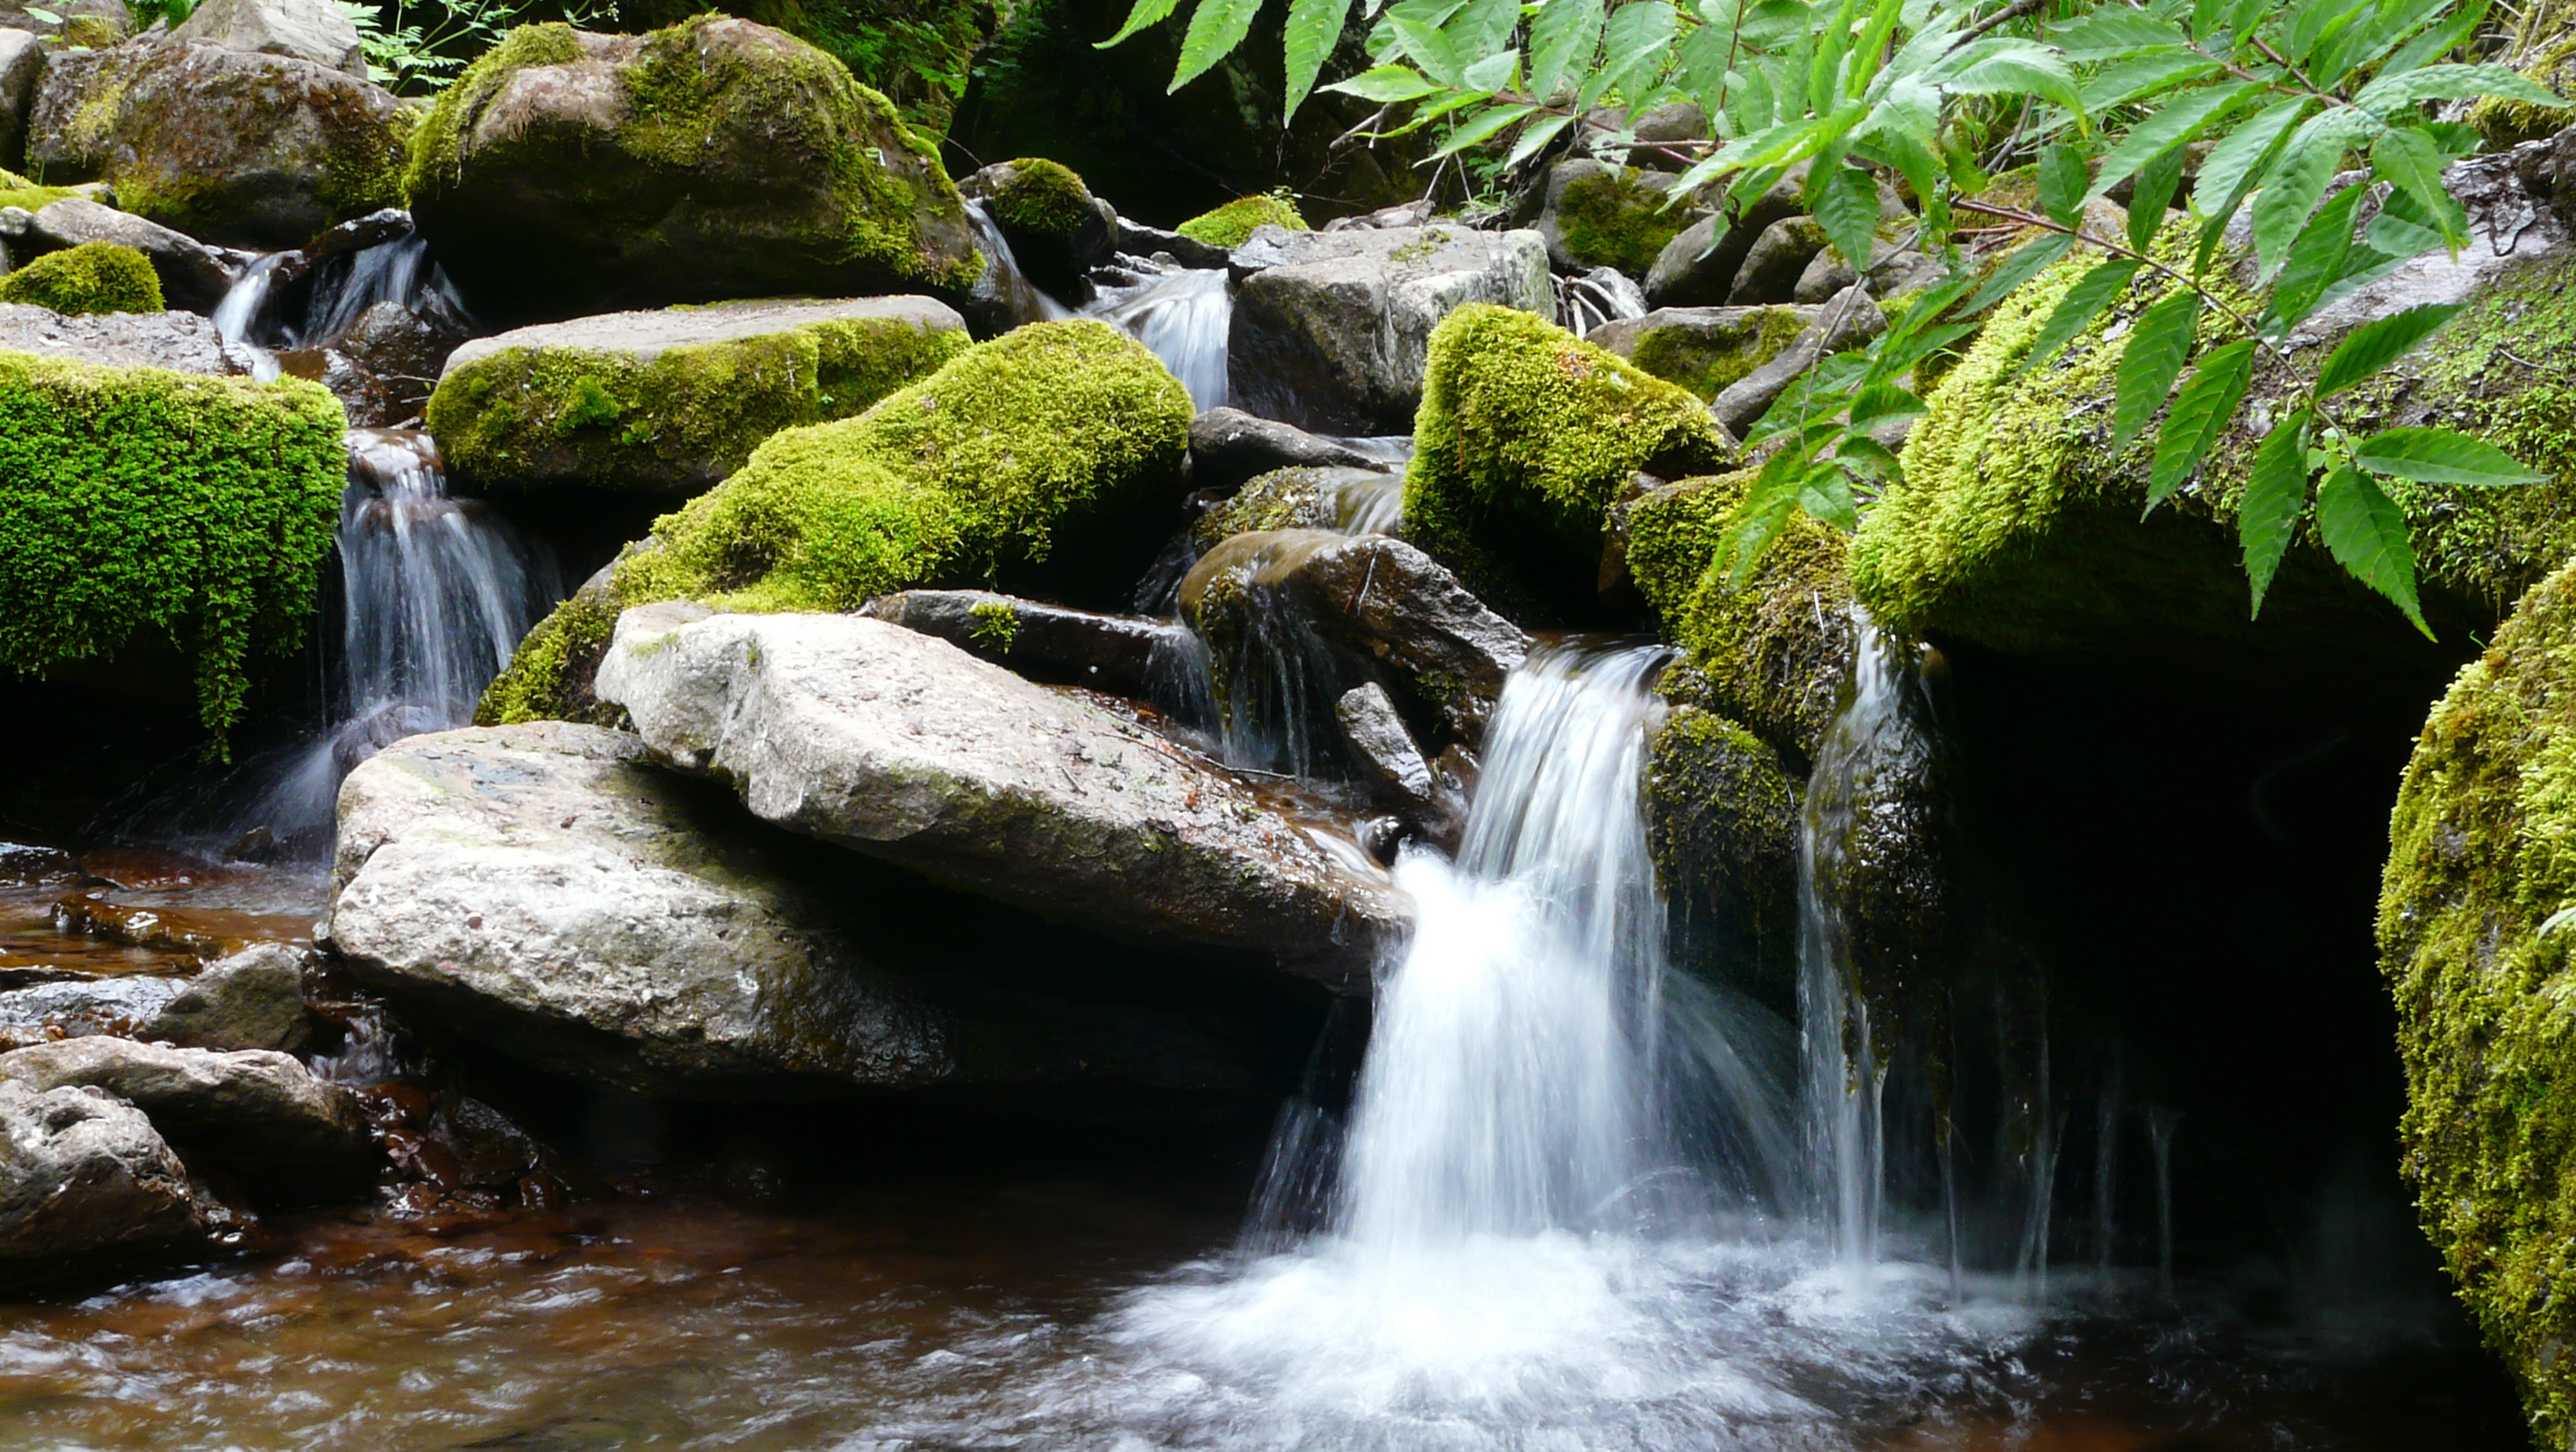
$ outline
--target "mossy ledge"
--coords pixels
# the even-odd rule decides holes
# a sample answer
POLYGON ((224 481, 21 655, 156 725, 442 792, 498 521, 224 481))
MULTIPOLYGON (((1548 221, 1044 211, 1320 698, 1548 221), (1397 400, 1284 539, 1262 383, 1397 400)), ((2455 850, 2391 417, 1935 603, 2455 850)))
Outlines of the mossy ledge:
POLYGON ((2395 1001, 2409 1103, 2401 1122, 2404 1173, 2417 1187, 2419 1217, 2491 1346, 2516 1378, 2539 1447, 2567 1447, 2576 1421, 2576 1296, 2576 1131, 2576 937, 2555 916, 2576 902, 2576 566, 2537 586, 2432 712, 2401 781, 2377 917, 2382 966, 2395 1001))
POLYGON ((571 676, 596 657, 617 611, 651 601, 695 598, 728 611, 847 611, 886 591, 920 585, 994 582, 1040 567, 1092 568, 1129 580, 1145 561, 1125 559, 1118 545, 1151 537, 1137 517, 1168 507, 1179 480, 1192 410, 1185 391, 1149 350, 1103 322, 1077 320, 1031 325, 967 350, 931 375, 888 396, 858 417, 773 435, 726 483, 656 523, 651 543, 630 553, 596 592, 589 587, 536 629, 484 701, 477 718, 497 724, 578 709, 588 690, 571 676))
POLYGON ((1311 230, 1291 199, 1283 195, 1272 193, 1239 198, 1179 224, 1174 230, 1181 235, 1209 245, 1230 248, 1242 245, 1260 225, 1274 225, 1293 232, 1311 230))
POLYGON ((1439 558, 1500 609, 1540 618, 1585 615, 1599 585, 1608 510, 1644 472, 1664 479, 1714 472, 1732 463, 1733 449, 1697 397, 1530 313, 1481 303, 1460 309, 1442 321, 1429 338, 1424 392, 1416 423, 1416 452, 1405 477, 1405 537, 1439 558))
POLYGON ((40 256, 0 278, 0 302, 36 305, 67 316, 119 313, 158 313, 166 307, 157 274, 148 258, 134 248, 102 241, 94 241, 40 256))
POLYGON ((346 474, 343 407, 320 385, 292 379, 271 383, 99 366, 0 351, 0 634, 0 662, 19 673, 40 673, 67 662, 108 657, 144 632, 159 632, 195 660, 200 720, 219 736, 240 718, 254 655, 292 651, 317 597, 320 565, 329 552, 346 474))

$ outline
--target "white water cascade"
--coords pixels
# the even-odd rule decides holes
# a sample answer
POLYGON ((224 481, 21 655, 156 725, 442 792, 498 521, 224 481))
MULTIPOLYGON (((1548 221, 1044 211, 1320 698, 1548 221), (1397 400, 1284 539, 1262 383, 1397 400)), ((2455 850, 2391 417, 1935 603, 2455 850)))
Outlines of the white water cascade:
POLYGON ((1233 309, 1227 275, 1222 269, 1180 269, 1149 281, 1140 287, 1105 296, 1088 311, 1135 337, 1158 356, 1189 392, 1194 408, 1201 412, 1226 405, 1229 399, 1227 350, 1233 309))

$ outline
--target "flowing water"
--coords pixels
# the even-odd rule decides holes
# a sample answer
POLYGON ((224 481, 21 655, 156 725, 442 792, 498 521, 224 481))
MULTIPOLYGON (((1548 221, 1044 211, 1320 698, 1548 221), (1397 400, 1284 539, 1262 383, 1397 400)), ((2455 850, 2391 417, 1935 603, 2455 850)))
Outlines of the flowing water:
POLYGON ((1189 392, 1194 408, 1201 411, 1225 406, 1229 401, 1227 352, 1233 306, 1226 272, 1220 269, 1179 269, 1132 289, 1105 296, 1088 311, 1134 336, 1158 356, 1189 392))

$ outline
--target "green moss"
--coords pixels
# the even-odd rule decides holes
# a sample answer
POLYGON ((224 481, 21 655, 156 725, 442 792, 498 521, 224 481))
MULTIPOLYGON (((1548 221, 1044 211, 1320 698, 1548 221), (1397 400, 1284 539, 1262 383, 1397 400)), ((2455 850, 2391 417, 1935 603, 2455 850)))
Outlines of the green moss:
POLYGON ((994 221, 1007 231, 1041 237, 1071 237, 1093 218, 1091 196, 1080 177, 1061 163, 1041 158, 1020 158, 1009 163, 1011 177, 993 196, 988 204, 994 221))
POLYGON ((969 346, 963 330, 929 330, 900 319, 833 319, 742 340, 668 348, 646 364, 623 352, 575 348, 511 348, 468 363, 443 377, 427 408, 426 422, 455 476, 491 486, 579 482, 590 487, 650 490, 703 489, 744 465, 760 442, 783 429, 855 415, 904 384, 928 375, 969 346))
POLYGON ((1667 206, 1667 194, 1640 183, 1640 172, 1607 170, 1569 180, 1558 197, 1556 212, 1561 243, 1567 256, 1581 267, 1613 266, 1635 277, 1647 274, 1664 248, 1691 220, 1685 209, 1667 206))
MULTIPOLYGON (((2531 0, 2514 13, 2518 16, 2500 58, 2536 84, 2564 98, 2576 89, 2576 9, 2561 0, 2531 0)), ((2526 141, 2544 139, 2576 121, 2576 108, 2547 106, 2490 95, 2479 99, 2465 117, 2493 149, 2504 149, 2526 141)))
POLYGON ((1481 594, 1522 608, 1579 610, 1597 588, 1607 511, 1641 471, 1667 478, 1713 471, 1731 462, 1732 450, 1698 398, 1534 315, 1494 305, 1471 305, 1444 318, 1429 340, 1424 394, 1416 425, 1416 452, 1405 476, 1405 537, 1447 563, 1481 594))
POLYGON ((1774 749, 1753 731, 1710 711, 1686 705, 1676 709, 1649 742, 1646 794, 1649 842, 1674 923, 1682 961, 1706 975, 1734 980, 1734 986, 1777 1004, 1795 1001, 1800 793, 1774 749))
POLYGON ((52 187, 39 185, 15 173, 0 169, 0 208, 17 207, 33 213, 56 201, 86 195, 80 189, 72 187, 52 187))
POLYGON ((2516 1378, 2539 1447, 2566 1447, 2576 1419, 2576 1295, 2576 1075, 2576 933, 2546 925, 2576 899, 2576 572, 2562 569, 2530 592, 2481 660, 2462 671, 2420 735, 2397 798, 2377 923, 2382 964, 2396 1003, 2409 1103, 2401 1124, 2404 1172, 2416 1184, 2420 1219, 2492 1346, 2516 1378))
POLYGON ((219 734, 238 720, 254 654, 291 652, 317 597, 320 565, 330 549, 346 472, 343 410, 327 390, 295 379, 272 383, 104 367, 0 352, 0 624, 0 663, 35 674, 66 661, 108 657, 144 633, 166 638, 194 658, 201 721, 219 734))
POLYGON ((69 316, 112 313, 156 313, 166 309, 158 278, 149 260, 133 248, 97 240, 40 256, 0 278, 0 302, 32 304, 69 316))
POLYGON ((972 639, 990 646, 998 654, 1007 656, 1015 643, 1019 624, 1019 616, 1014 604, 1000 600, 984 600, 970 607, 969 635, 972 639))
POLYGON ((1807 318, 1791 306, 1773 306, 1734 310, 1742 315, 1721 326, 1660 326, 1640 333, 1630 360, 1646 372, 1678 384, 1707 401, 1785 350, 1807 326, 1807 318))
POLYGON ((513 28, 499 43, 474 61, 440 94, 425 118, 414 128, 401 180, 403 195, 413 203, 460 177, 459 139, 463 129, 513 75, 527 68, 574 63, 583 55, 576 30, 567 23, 549 22, 513 28))
POLYGON ((524 636, 508 666, 489 684, 476 709, 475 723, 483 726, 514 724, 539 720, 563 720, 611 727, 627 725, 623 708, 596 700, 590 685, 611 641, 621 605, 611 581, 603 580, 584 586, 524 636))
POLYGON ((1311 230, 1288 195, 1276 192, 1243 197, 1185 221, 1175 229, 1179 234, 1210 245, 1229 248, 1242 245, 1261 225, 1274 225, 1290 231, 1311 230))

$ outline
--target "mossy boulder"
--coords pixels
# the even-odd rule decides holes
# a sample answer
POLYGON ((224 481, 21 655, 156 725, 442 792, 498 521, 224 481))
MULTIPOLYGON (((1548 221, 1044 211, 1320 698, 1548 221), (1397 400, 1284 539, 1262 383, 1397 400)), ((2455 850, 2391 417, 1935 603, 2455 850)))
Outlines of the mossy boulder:
POLYGON ((2565 1294, 2576 1270, 2576 934, 2559 915, 2576 900, 2576 569, 2561 569, 2533 590, 2432 712, 2401 781, 2379 907, 2378 941, 2397 1012, 2409 1103, 2401 1124, 2404 1174, 2417 1186, 2419 1217, 2487 1338, 2518 1381, 2538 1446, 2565 1447, 2576 1424, 2576 1299, 2565 1294))
POLYGON ((1231 248, 1243 245, 1260 226, 1276 226, 1293 233, 1311 230, 1292 199, 1282 194, 1270 193, 1238 198, 1180 223, 1174 230, 1184 237, 1213 246, 1231 248))
POLYGON ((40 306, 68 316, 119 313, 157 313, 165 308, 160 282, 150 260, 133 248, 106 242, 89 242, 61 251, 44 254, 0 278, 0 301, 40 306))
POLYGON ((607 315, 527 328, 469 342, 450 356, 425 418, 452 478, 480 489, 576 487, 670 493, 703 491, 739 469, 762 441, 781 430, 855 415, 897 388, 927 375, 969 346, 963 319, 945 305, 920 296, 817 302, 743 302, 607 315))
POLYGON ((211 243, 270 250, 297 246, 336 222, 400 203, 399 173, 413 117, 383 87, 310 61, 155 35, 104 51, 58 58, 46 71, 31 118, 27 156, 48 183, 106 179, 125 210, 211 243))
POLYGON ((1072 300, 1088 295, 1085 272, 1111 261, 1117 251, 1118 219, 1114 209, 1091 193, 1080 176, 1059 162, 1038 158, 1023 158, 983 168, 959 183, 960 194, 982 204, 1007 241, 1022 272, 1042 288, 1072 300))
POLYGON ((1599 591, 1610 508, 1646 474, 1661 480, 1714 472, 1732 462, 1733 449, 1697 397, 1530 313, 1486 304, 1453 312, 1432 334, 1414 456, 1405 479, 1405 536, 1456 570, 1479 594, 1512 612, 1541 618, 1584 615, 1599 591))
POLYGON ((1708 401, 1785 351, 1816 318, 1817 308, 1783 305, 1747 307, 1663 308, 1636 318, 1609 320, 1584 335, 1586 341, 1624 357, 1649 374, 1683 386, 1708 401))
POLYGON ((0 351, 0 579, 0 662, 20 673, 41 673, 70 662, 108 657, 132 643, 165 640, 194 659, 200 719, 219 734, 239 719, 255 656, 292 652, 318 595, 320 566, 330 550, 346 473, 343 409, 320 385, 290 379, 272 383, 93 365, 0 351))
POLYGON ((855 82, 837 59, 787 34, 745 21, 707 15, 643 36, 596 36, 558 23, 522 27, 466 70, 418 126, 401 180, 422 233, 477 311, 503 323, 550 320, 610 309, 729 298, 929 291, 961 295, 983 272, 961 201, 932 148, 907 128, 885 97, 855 82))
POLYGON ((652 600, 703 599, 730 611, 853 610, 875 595, 912 586, 1042 580, 1076 593, 1113 594, 1130 586, 1162 542, 1161 515, 1177 498, 1191 412, 1186 392, 1143 345, 1095 320, 1032 325, 966 350, 927 378, 897 391, 853 419, 787 430, 769 438, 730 480, 656 523, 652 542, 629 553, 597 591, 588 588, 536 629, 483 703, 489 721, 524 720, 578 699, 585 686, 565 675, 597 660, 585 621, 652 600))
POLYGON ((1393 533, 1400 525, 1401 478, 1386 471, 1339 466, 1293 466, 1272 470, 1247 482, 1233 495, 1210 507, 1193 522, 1190 531, 1193 544, 1202 554, 1235 535, 1278 530, 1321 530, 1342 533, 1393 533))
POLYGON ((1536 227, 1547 240, 1552 264, 1565 273, 1609 265, 1634 278, 1644 278, 1671 240, 1696 218, 1691 208, 1670 204, 1674 177, 1667 172, 1611 167, 1585 157, 1560 163, 1549 175, 1545 202, 1536 227))
POLYGON ((1671 928, 1680 960, 1774 1004, 1794 1003, 1798 923, 1797 877, 1803 785, 1764 738, 1717 712, 1686 704, 1675 708, 1650 739, 1645 797, 1649 842, 1671 914, 1671 928))
MULTIPOLYGON (((2437 681, 2456 660, 2457 642, 2493 623, 2522 591, 2576 549, 2576 376, 2565 358, 2576 341, 2576 251, 2528 244, 2518 253, 2481 234, 2456 262, 2438 251, 2412 262, 2364 303, 2310 321, 2292 361, 2258 368, 2250 399, 2195 480, 2141 522, 2151 441, 2108 447, 2109 400, 2121 346, 2107 335, 2161 295, 2159 284, 2142 282, 2054 361, 2027 373, 2020 366, 2045 318, 2081 272, 2080 264, 2054 268, 1999 305, 1980 337, 1934 391, 1903 452, 1904 476, 1863 519, 1850 564, 1857 597, 1890 629, 2032 655, 2148 657, 2267 680, 2437 681), (2391 606, 2344 575, 2306 525, 2254 619, 2234 525, 2243 476, 2276 400, 2374 307, 2458 299, 2468 308, 2422 349, 2339 405, 2347 417, 2381 425, 2443 423, 2479 434, 2553 477, 2550 483, 2513 491, 2402 484, 2390 490, 2407 514, 2427 619, 2447 645, 2426 643, 2391 606)), ((2206 346, 2224 324, 2213 310, 2204 324, 2206 346)))

